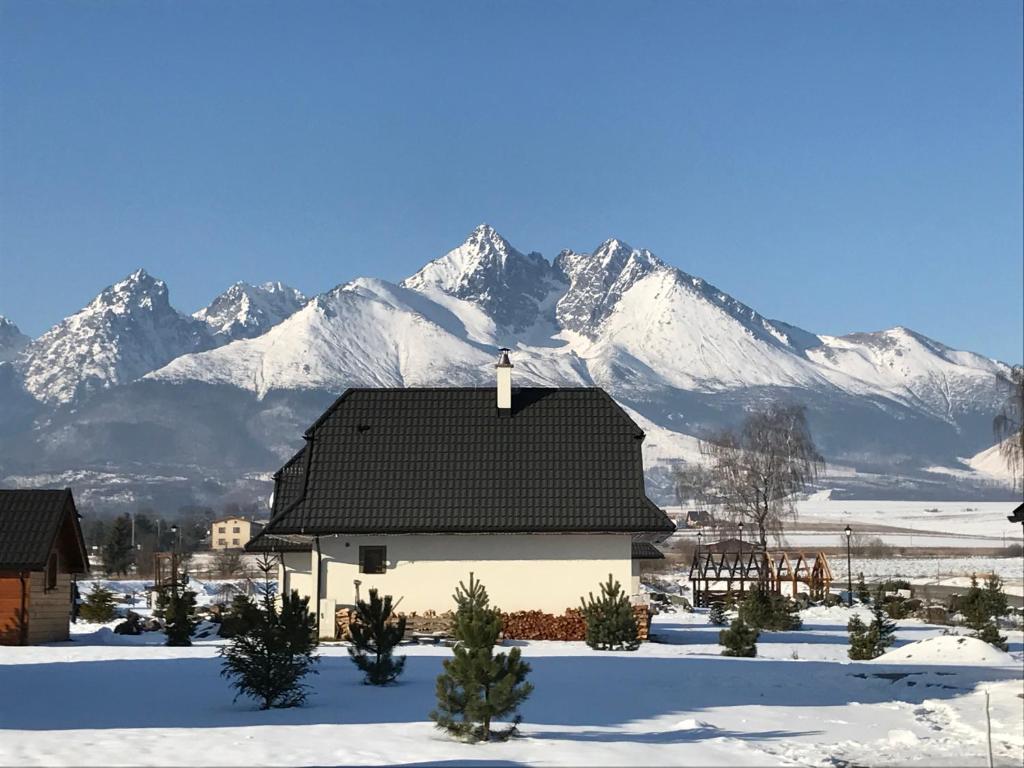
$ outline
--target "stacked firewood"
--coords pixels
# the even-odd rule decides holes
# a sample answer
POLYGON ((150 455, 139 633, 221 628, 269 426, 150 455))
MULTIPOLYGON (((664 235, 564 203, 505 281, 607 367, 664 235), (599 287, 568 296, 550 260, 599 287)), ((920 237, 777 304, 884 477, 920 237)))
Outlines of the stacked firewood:
POLYGON ((454 614, 450 611, 439 614, 434 611, 427 611, 421 614, 416 613, 402 614, 406 620, 406 637, 415 634, 439 634, 451 635, 454 621, 454 614))
POLYGON ((649 638, 652 614, 651 610, 646 605, 634 605, 633 610, 638 632, 638 639, 646 642, 649 638))

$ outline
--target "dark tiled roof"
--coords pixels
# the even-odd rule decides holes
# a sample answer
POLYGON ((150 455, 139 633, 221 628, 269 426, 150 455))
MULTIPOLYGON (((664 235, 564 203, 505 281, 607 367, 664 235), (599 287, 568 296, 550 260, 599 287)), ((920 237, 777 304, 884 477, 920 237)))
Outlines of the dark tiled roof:
POLYGON ((77 513, 70 489, 55 490, 27 489, 23 490, 0 490, 0 570, 39 570, 44 568, 59 535, 64 531, 69 543, 69 555, 74 557, 69 562, 71 571, 81 573, 89 569, 77 513))
POLYGON ((1007 519, 1011 522, 1024 522, 1024 503, 1023 503, 1016 507, 1012 513, 1007 519))
POLYGON ((645 496, 641 448, 643 432, 602 389, 514 389, 512 413, 504 415, 497 410, 495 389, 350 389, 306 432, 307 444, 276 476, 274 514, 267 532, 284 533, 600 532, 663 533, 675 530, 670 520, 645 496))
POLYGON ((293 537, 271 535, 261 532, 251 539, 243 548, 248 552, 312 552, 312 542, 308 540, 300 540, 293 537))
POLYGON ((664 559, 664 554, 651 543, 636 541, 632 543, 632 559, 664 559))

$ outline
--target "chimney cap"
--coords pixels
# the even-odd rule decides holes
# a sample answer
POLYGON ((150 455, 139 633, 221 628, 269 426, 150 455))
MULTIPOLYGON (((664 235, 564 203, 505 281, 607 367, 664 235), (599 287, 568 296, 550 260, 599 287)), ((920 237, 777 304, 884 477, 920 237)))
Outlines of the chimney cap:
POLYGON ((499 362, 495 366, 499 368, 512 368, 513 366, 509 359, 508 353, 512 350, 508 348, 502 347, 500 350, 499 362))

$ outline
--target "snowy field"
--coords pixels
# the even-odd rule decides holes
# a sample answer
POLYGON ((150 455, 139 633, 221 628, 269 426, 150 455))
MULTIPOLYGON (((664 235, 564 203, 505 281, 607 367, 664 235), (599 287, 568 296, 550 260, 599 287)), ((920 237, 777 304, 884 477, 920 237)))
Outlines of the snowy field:
POLYGON ((848 662, 845 608, 805 610, 803 631, 762 634, 758 659, 731 659, 718 656, 717 633, 702 613, 656 616, 653 630, 658 640, 633 653, 596 653, 581 643, 522 642, 536 690, 523 707, 522 735, 507 744, 469 745, 454 742, 434 729, 426 716, 434 704, 434 680, 448 649, 409 646, 406 672, 398 685, 381 689, 364 686, 341 645, 325 646, 307 707, 261 712, 246 700, 233 701, 216 655, 220 640, 199 641, 191 648, 166 648, 159 632, 130 638, 113 635, 109 626, 77 624, 73 642, 0 651, 0 765, 371 765, 375 764, 580 765, 986 765, 984 690, 992 694, 993 744, 997 765, 1019 766, 1024 758, 1022 634, 1010 631, 1010 655, 973 640, 941 636, 941 629, 910 620, 899 622, 898 647, 878 661, 848 662))

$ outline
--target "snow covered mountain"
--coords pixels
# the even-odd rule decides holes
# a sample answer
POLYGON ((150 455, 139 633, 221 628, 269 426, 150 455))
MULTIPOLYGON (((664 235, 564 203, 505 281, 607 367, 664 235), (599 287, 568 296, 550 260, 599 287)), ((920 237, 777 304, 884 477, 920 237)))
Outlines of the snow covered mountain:
POLYGON ((22 333, 16 324, 2 315, 0 315, 0 362, 10 361, 16 358, 22 350, 30 341, 29 337, 22 333))
POLYGON ((18 366, 24 381, 5 381, 19 405, 0 411, 0 482, 30 483, 42 466, 52 473, 81 469, 99 457, 135 476, 175 477, 176 488, 213 487, 206 496, 236 492, 239 477, 263 477, 298 446, 302 431, 335 395, 350 386, 492 386, 496 346, 512 346, 516 384, 604 386, 651 435, 645 446, 652 492, 664 495, 672 463, 696 458, 694 437, 739 421, 746 410, 770 399, 805 404, 816 439, 831 464, 889 489, 898 474, 903 492, 948 495, 951 485, 975 481, 959 457, 972 456, 991 445, 991 417, 1003 400, 994 375, 1006 365, 969 352, 957 351, 903 328, 837 337, 819 335, 767 318, 715 287, 617 239, 608 240, 590 253, 563 250, 553 261, 517 250, 489 226, 481 225, 458 247, 434 260, 399 285, 367 277, 343 284, 311 300, 280 284, 237 284, 190 318, 169 306, 165 285, 140 271, 106 290, 87 307, 27 346, 18 366))
POLYGON ((243 282, 237 282, 217 297, 206 307, 194 313, 192 317, 206 324, 216 340, 226 342, 259 336, 301 308, 308 301, 302 293, 279 282, 269 282, 256 286, 243 282))
POLYGON ((212 342, 205 325, 171 308, 166 284, 140 269, 123 280, 104 289, 89 305, 52 328, 26 347, 24 361, 19 365, 23 369, 25 388, 40 401, 53 404, 67 403, 90 392, 130 382, 181 355, 208 347, 212 342))

